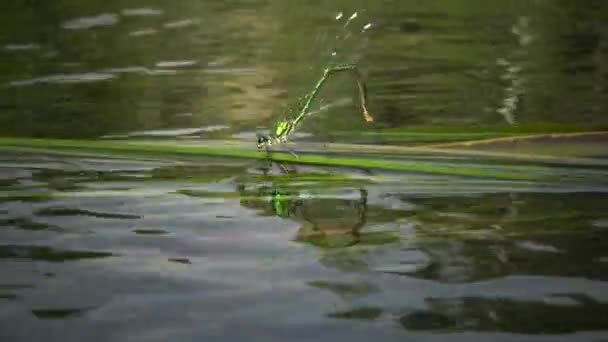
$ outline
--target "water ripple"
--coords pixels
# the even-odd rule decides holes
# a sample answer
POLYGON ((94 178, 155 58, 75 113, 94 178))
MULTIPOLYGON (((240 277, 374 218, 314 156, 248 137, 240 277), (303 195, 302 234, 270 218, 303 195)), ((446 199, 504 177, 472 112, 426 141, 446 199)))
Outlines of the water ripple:
POLYGON ((12 51, 21 51, 38 50, 40 49, 40 45, 33 43, 26 43, 22 44, 8 44, 4 46, 5 50, 12 51))
POLYGON ((152 35, 156 34, 158 32, 156 29, 148 28, 149 29, 144 29, 130 32, 129 35, 129 36, 136 37, 152 35))
POLYGON ((117 74, 135 73, 152 76, 163 75, 173 75, 178 73, 178 71, 170 68, 188 67, 196 64, 196 61, 168 61, 156 63, 158 68, 150 69, 146 67, 138 66, 116 67, 104 69, 98 72, 89 72, 73 74, 61 74, 39 77, 30 79, 13 81, 5 84, 10 87, 16 87, 29 86, 39 84, 56 84, 79 83, 86 83, 110 80, 116 78, 117 74))
POLYGON ((193 135, 203 133, 214 132, 230 128, 229 126, 221 125, 211 125, 213 126, 199 127, 188 128, 168 129, 151 130, 141 131, 135 131, 127 133, 123 135, 106 135, 101 137, 108 139, 120 137, 172 137, 193 135))
POLYGON ((177 74, 177 70, 169 69, 150 69, 145 67, 134 66, 130 67, 122 67, 110 68, 102 70, 101 73, 119 74, 130 73, 136 73, 154 76, 157 75, 170 75, 177 74))
POLYGON ((41 83, 56 83, 60 84, 65 83, 85 83, 102 81, 106 81, 114 78, 115 76, 111 74, 95 72, 88 72, 80 74, 63 74, 40 77, 27 80, 9 82, 8 85, 10 87, 19 87, 28 86, 41 83))
POLYGON ((212 74, 234 74, 251 73, 255 72, 258 70, 254 67, 246 67, 238 68, 234 67, 236 68, 210 68, 202 70, 203 73, 212 74))
POLYGON ((116 77, 110 73, 88 72, 89 73, 71 74, 62 74, 47 76, 25 80, 13 81, 8 83, 8 86, 12 87, 16 87, 27 86, 44 83, 66 84, 67 83, 86 83, 110 80, 116 77))
POLYGON ((118 67, 105 69, 100 72, 105 73, 112 73, 110 74, 119 73, 149 73, 150 71, 149 69, 145 67, 135 66, 130 66, 128 67, 118 67))
POLYGON ((156 67, 161 68, 173 68, 188 67, 193 66, 197 64, 197 61, 191 60, 178 60, 176 61, 163 61, 156 63, 156 67))
POLYGON ((66 21, 62 24, 62 28, 72 30, 84 30, 100 26, 110 26, 116 24, 119 20, 116 14, 105 13, 97 16, 89 17, 83 17, 70 20, 66 21))
POLYGON ((158 16, 164 14, 163 10, 159 9, 149 8, 134 8, 130 9, 125 9, 120 12, 124 16, 158 16))
POLYGON ((141 131, 131 132, 127 134, 130 137, 172 137, 184 135, 190 135, 199 133, 203 132, 203 128, 183 128, 181 129, 177 129, 155 130, 141 131))
POLYGON ((198 22, 192 19, 182 19, 184 20, 179 20, 165 23, 163 26, 168 29, 182 28, 186 27, 191 26, 197 23, 198 22))

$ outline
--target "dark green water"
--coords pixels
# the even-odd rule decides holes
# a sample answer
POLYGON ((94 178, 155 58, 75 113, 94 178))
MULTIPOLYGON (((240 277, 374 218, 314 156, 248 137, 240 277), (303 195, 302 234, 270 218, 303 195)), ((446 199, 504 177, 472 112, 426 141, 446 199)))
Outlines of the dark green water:
MULTIPOLYGON (((515 181, 276 164, 245 160, 195 159, 189 161, 114 159, 13 153, 4 149, 0 155, 0 341, 372 341, 608 341, 608 170, 599 162, 590 168, 488 163, 477 159, 417 156, 425 165, 468 165, 542 177, 535 181, 515 181)), ((11 0, 0 3, 0 136, 97 138, 104 135, 233 137, 253 140, 253 130, 267 127, 314 84, 327 62, 357 62, 367 78, 374 125, 366 126, 356 110, 356 85, 347 75, 331 80, 314 109, 319 111, 305 120, 301 132, 340 142, 354 132, 372 133, 381 128, 412 128, 539 127, 608 126, 608 3, 603 1, 399 1, 319 1, 296 4, 284 1, 140 1, 11 0), (342 30, 346 19, 356 11, 358 15, 342 30), (364 33, 359 32, 368 22, 373 26, 364 33)))
MULTIPOLYGON (((103 135, 173 128, 203 129, 202 134, 228 126, 225 132, 231 134, 269 125, 318 80, 321 68, 329 62, 358 62, 369 83, 370 109, 377 119, 373 129, 387 127, 453 127, 531 125, 586 125, 607 127, 608 95, 608 6, 605 1, 593 0, 582 3, 563 0, 541 1, 515 0, 495 2, 455 0, 436 2, 412 1, 320 1, 304 4, 257 0, 221 2, 182 1, 169 4, 156 0, 55 1, 11 0, 0 3, 0 131, 5 135, 67 137, 97 137, 103 135), (345 19, 355 12, 359 15, 343 30, 345 19), (359 32, 368 22, 373 26, 364 33, 359 32), (334 19, 342 11, 342 20, 334 19)), ((304 130, 324 136, 333 129, 360 129, 366 126, 355 113, 355 83, 346 75, 331 81, 316 107, 326 110, 306 121, 304 130)))

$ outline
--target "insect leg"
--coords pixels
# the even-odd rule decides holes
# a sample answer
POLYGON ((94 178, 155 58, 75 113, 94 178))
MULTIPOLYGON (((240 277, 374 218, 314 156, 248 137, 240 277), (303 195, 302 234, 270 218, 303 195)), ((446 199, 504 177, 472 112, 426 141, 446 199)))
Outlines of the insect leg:
POLYGON ((287 148, 291 155, 292 155, 297 159, 299 159, 299 157, 295 152, 294 150, 288 147, 289 148, 287 148))
POLYGON ((343 64, 334 66, 328 69, 330 73, 335 73, 343 71, 351 71, 355 75, 356 81, 358 88, 362 113, 366 122, 373 122, 374 119, 369 112, 367 108, 367 88, 364 82, 363 82, 361 74, 358 69, 356 65, 352 64, 343 64))

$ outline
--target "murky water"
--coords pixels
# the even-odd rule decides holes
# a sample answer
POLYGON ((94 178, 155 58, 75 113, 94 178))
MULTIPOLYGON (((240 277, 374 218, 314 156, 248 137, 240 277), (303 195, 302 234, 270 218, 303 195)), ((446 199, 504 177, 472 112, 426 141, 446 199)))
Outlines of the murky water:
MULTIPOLYGON (((569 165, 488 162, 468 156, 390 156, 418 165, 440 166, 445 170, 462 165, 503 174, 543 176, 519 181, 399 172, 275 164, 237 159, 142 160, 15 153, 3 148, 0 158, 0 341, 198 341, 202 340, 321 341, 417 340, 426 341, 597 341, 608 340, 608 173, 603 160, 569 165)), ((568 127, 605 128, 608 123, 608 1, 535 1, 321 1, 300 3, 256 0, 224 1, 132 1, 18 0, 0 3, 0 136, 170 138, 181 136, 254 140, 254 131, 266 129, 315 84, 327 63, 357 62, 368 82, 370 110, 377 120, 368 126, 357 112, 356 85, 347 75, 330 80, 297 134, 309 140, 388 142, 383 128, 568 127)), ((561 148, 548 142, 534 150, 563 157, 601 157, 605 151, 588 155, 576 144, 561 148)))
POLYGON ((0 236, 0 335, 3 341, 47 340, 58 341, 134 341, 263 339, 268 340, 404 340, 508 340, 595 341, 608 335, 608 191, 579 180, 546 184, 456 177, 271 165, 261 162, 204 159, 196 162, 130 161, 120 159, 70 158, 30 155, 5 155, 1 165, 0 236))
MULTIPOLYGON (((608 72, 608 4, 600 0, 586 2, 513 0, 497 2, 453 0, 434 3, 415 1, 321 1, 295 4, 261 0, 208 3, 197 1, 90 1, 61 0, 55 1, 3 1, 0 7, 0 132, 5 135, 87 137, 160 129, 222 127, 228 135, 269 125, 318 80, 321 69, 329 62, 357 62, 368 81, 370 109, 377 119, 371 129, 390 127, 469 127, 473 125, 580 125, 607 126, 608 72), (358 15, 343 29, 348 17, 358 15)), ((356 114, 355 85, 346 74, 330 81, 315 108, 325 110, 306 121, 302 129, 325 139, 334 130, 360 129, 366 125, 356 114)))

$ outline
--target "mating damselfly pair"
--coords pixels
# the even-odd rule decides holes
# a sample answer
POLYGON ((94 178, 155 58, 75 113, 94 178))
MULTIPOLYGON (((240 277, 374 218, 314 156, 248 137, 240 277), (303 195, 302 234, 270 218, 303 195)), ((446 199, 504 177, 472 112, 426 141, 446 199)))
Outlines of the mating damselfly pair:
MULTIPOLYGON (((316 83, 311 91, 302 97, 297 110, 298 114, 294 119, 284 119, 279 121, 275 124, 274 129, 269 135, 263 135, 259 134, 257 137, 257 146, 259 150, 265 149, 268 152, 269 147, 287 142, 289 137, 299 125, 308 113, 312 103, 318 95, 323 86, 332 75, 343 72, 351 72, 355 77, 358 89, 360 109, 366 122, 373 122, 374 118, 369 112, 367 106, 367 89, 357 65, 353 63, 344 63, 338 64, 334 63, 330 63, 330 65, 324 68, 322 76, 316 83)), ((358 13, 354 12, 346 21, 343 27, 345 29, 351 21, 357 17, 358 13)), ((367 23, 360 31, 363 32, 370 28, 371 24, 367 23)), ((342 19, 342 13, 339 13, 335 20, 342 19)), ((335 50, 331 56, 336 55, 335 50)), ((291 153, 297 157, 293 150, 291 153)))

